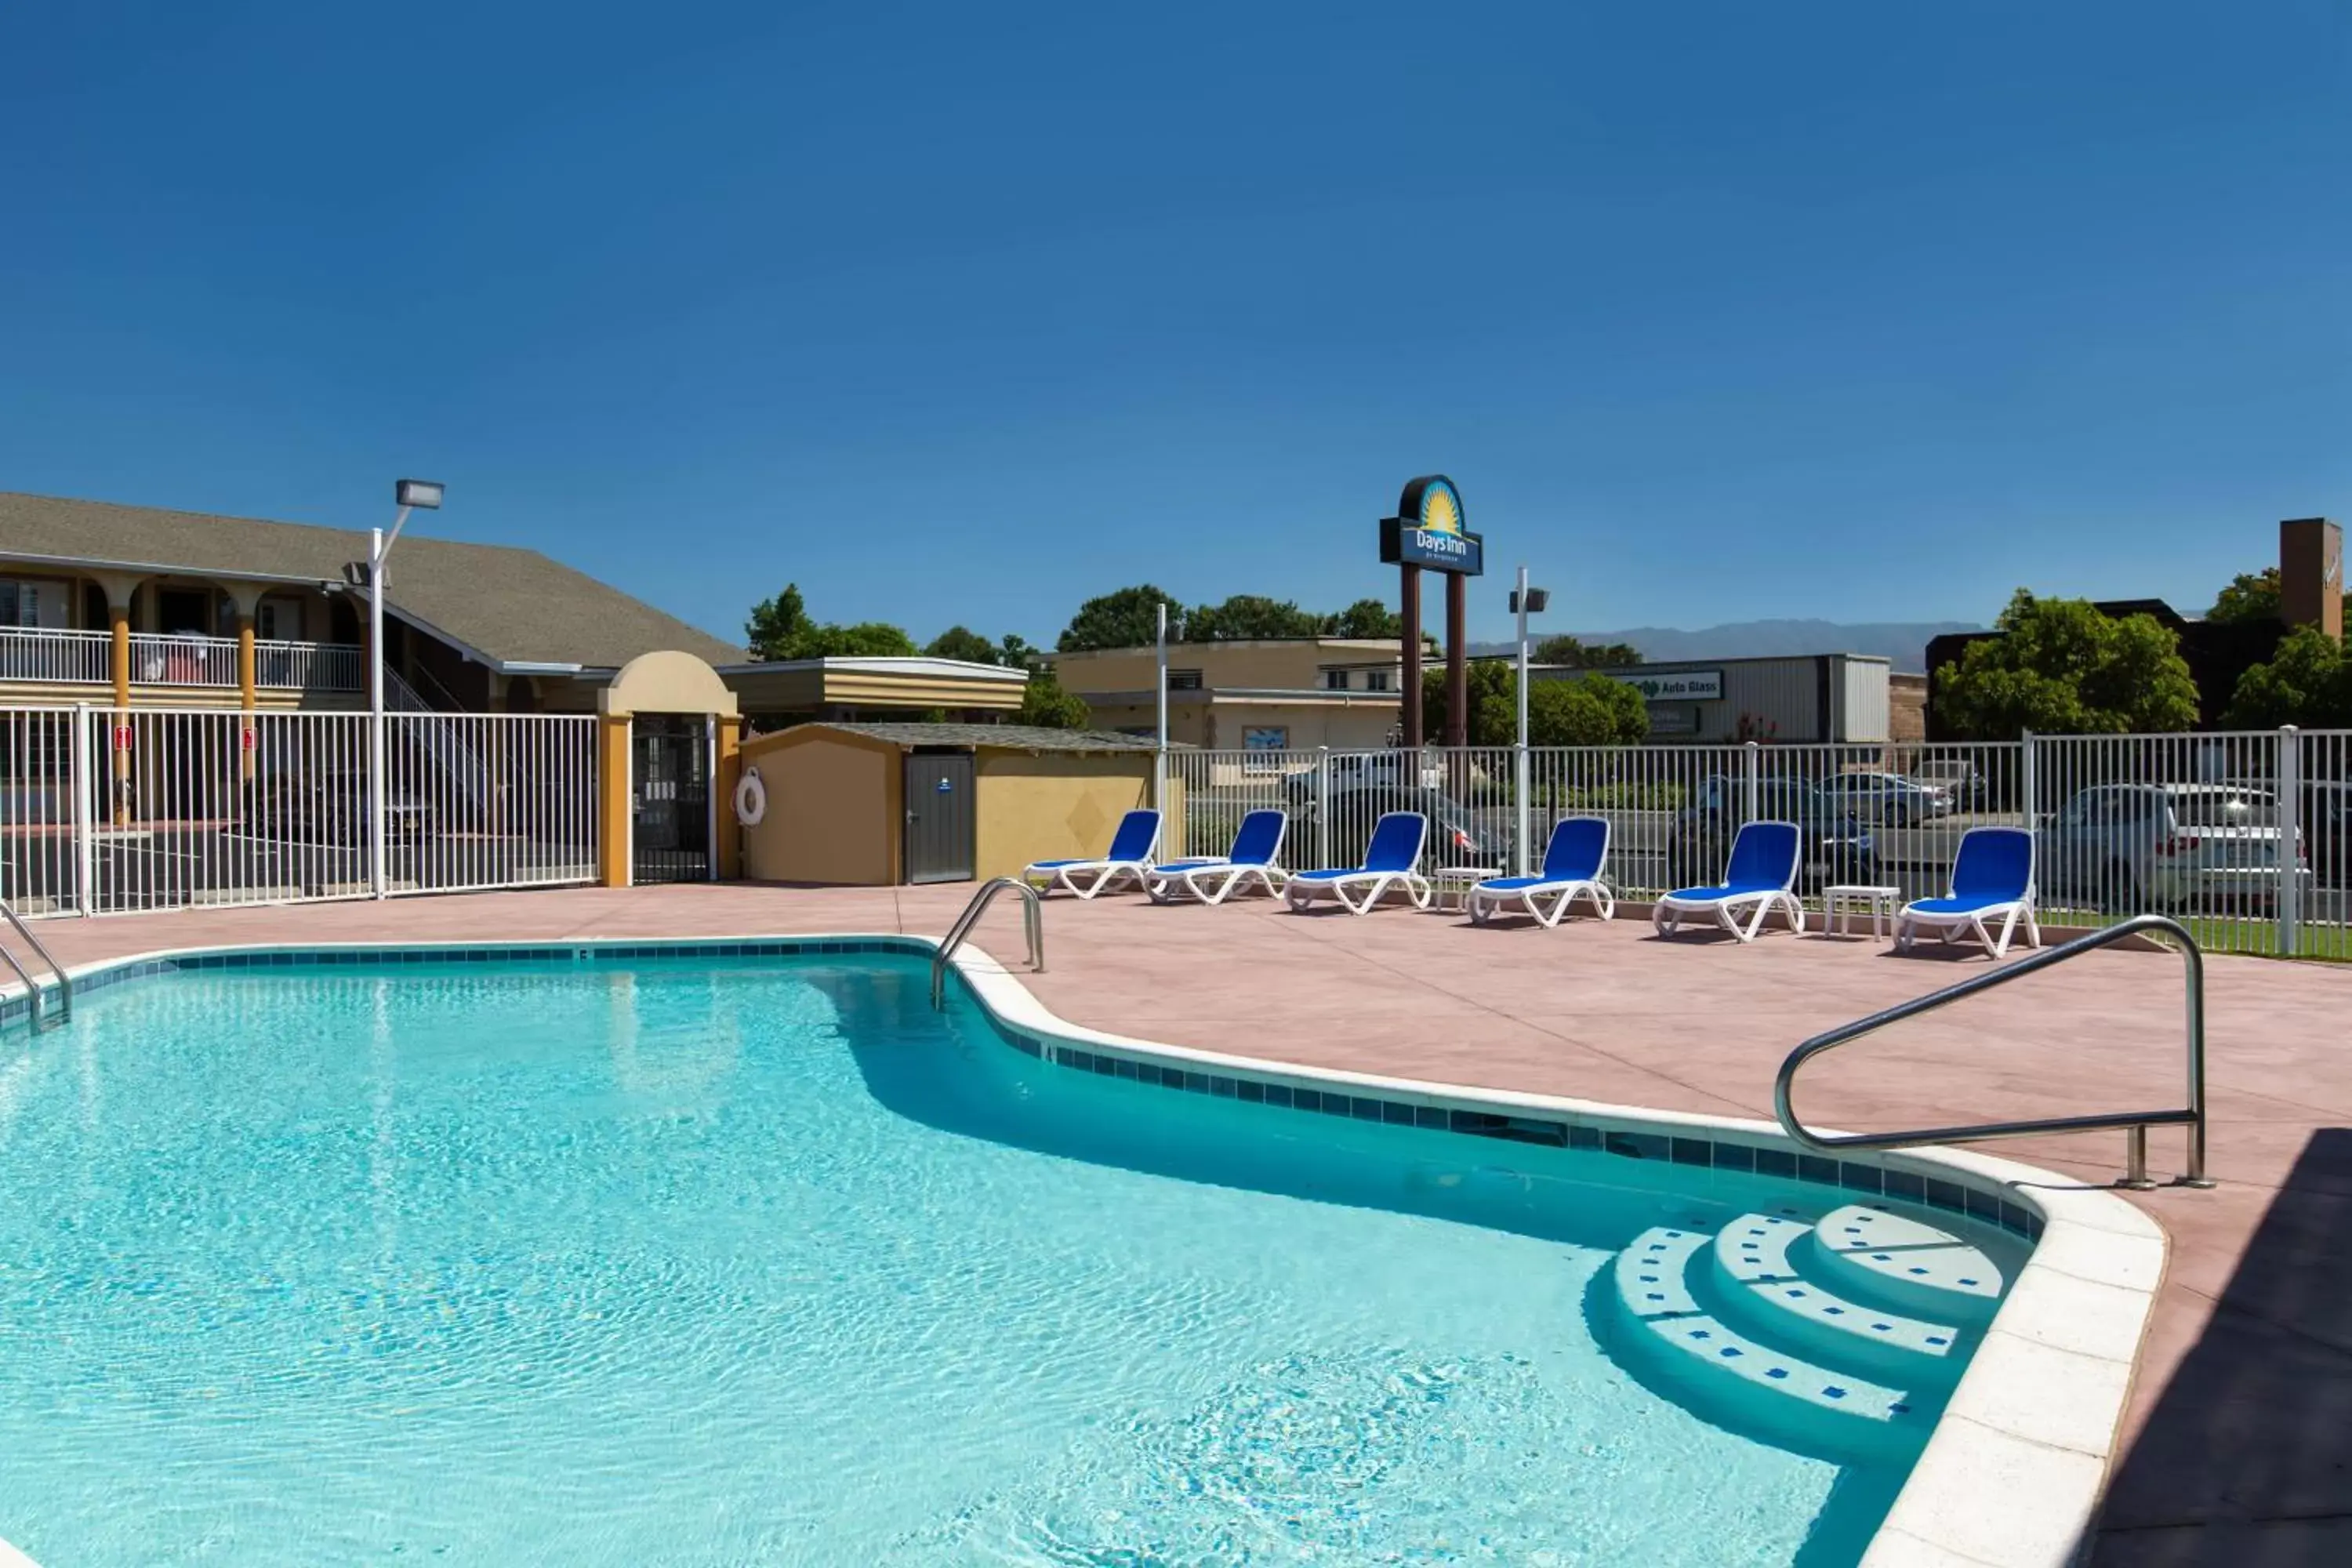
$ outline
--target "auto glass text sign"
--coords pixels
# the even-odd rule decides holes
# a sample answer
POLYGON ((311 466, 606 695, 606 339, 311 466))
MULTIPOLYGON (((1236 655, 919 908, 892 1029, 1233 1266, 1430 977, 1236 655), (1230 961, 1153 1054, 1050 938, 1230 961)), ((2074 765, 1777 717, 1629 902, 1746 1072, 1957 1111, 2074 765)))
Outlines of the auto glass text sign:
POLYGON ((1646 702, 1653 703, 1721 700, 1722 696, 1722 671, 1713 670, 1648 674, 1639 670, 1611 672, 1612 678, 1635 688, 1646 702))

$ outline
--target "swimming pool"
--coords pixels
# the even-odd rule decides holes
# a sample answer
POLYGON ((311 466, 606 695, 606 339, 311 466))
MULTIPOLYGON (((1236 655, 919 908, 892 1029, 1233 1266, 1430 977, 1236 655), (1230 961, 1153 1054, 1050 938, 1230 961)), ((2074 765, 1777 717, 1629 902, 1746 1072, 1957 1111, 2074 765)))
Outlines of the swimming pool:
POLYGON ((468 963, 358 961, 179 970, 88 995, 75 1026, 0 1054, 0 1531, 49 1564, 344 1562, 402 1555, 458 1563, 1853 1563, 1885 1512, 1968 1351, 2032 1216, 1952 1214, 1953 1194, 1757 1175, 1755 1148, 1309 1090, 1139 1065, 995 1026, 963 995, 944 1019, 929 1010, 924 963, 903 953, 667 958, 641 952, 468 963), (1933 1226, 1937 1280, 1874 1276, 1872 1226, 1933 1226), (1881 1343, 1764 1299, 1793 1289, 1948 1345, 1881 1343))

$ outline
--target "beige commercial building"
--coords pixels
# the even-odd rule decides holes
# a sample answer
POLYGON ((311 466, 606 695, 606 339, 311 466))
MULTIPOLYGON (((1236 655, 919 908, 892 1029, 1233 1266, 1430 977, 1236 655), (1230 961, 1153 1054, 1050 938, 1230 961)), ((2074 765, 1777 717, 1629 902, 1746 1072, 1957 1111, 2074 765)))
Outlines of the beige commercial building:
MULTIPOLYGON (((1171 742, 1219 750, 1376 749, 1392 743, 1401 721, 1402 642, 1393 638, 1309 637, 1170 644, 1167 652, 1171 742)), ((1097 728, 1146 737, 1157 732, 1156 649, 1145 647, 1055 654, 1051 660, 1061 686, 1087 701, 1097 728)))

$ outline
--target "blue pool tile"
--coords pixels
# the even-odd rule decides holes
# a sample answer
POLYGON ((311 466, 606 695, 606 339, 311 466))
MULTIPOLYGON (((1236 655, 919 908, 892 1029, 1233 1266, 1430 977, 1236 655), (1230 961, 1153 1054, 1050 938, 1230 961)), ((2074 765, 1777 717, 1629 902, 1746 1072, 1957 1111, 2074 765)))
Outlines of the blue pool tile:
POLYGON ((1388 1124, 1410 1126, 1414 1123, 1414 1107, 1405 1102, 1383 1100, 1380 1102, 1382 1121, 1388 1124))
POLYGON ((1269 1083, 1264 1086, 1264 1094, 1266 1104, 1281 1107, 1288 1107, 1293 1104, 1295 1092, 1291 1086, 1280 1084, 1269 1083))
POLYGON ((1916 1203, 1925 1203, 1925 1180, 1918 1173, 1889 1169, 1883 1173, 1883 1191, 1885 1195, 1891 1198, 1916 1203))
POLYGON ((1294 1108, 1307 1111, 1320 1111, 1322 1096, 1319 1090, 1303 1088, 1295 1088, 1292 1092, 1294 1108))
POLYGON ((1797 1173, 1797 1159, 1793 1152, 1780 1149, 1760 1147, 1756 1150, 1754 1170, 1759 1175, 1780 1179, 1793 1179, 1797 1173))
POLYGON ((1974 1188, 1969 1188, 1966 1198, 1966 1211, 1970 1217, 1983 1220, 1997 1226, 2000 1221, 2001 1201, 1997 1194, 1982 1192, 1974 1188))
POLYGON ((1672 1137, 1670 1141, 1670 1158, 1673 1163, 1702 1166, 1712 1165, 1712 1144, 1704 1140, 1672 1137))
POLYGON ((1877 1195, 1883 1192, 1883 1173, 1879 1167, 1857 1162, 1840 1162, 1839 1184, 1847 1190, 1877 1195))
POLYGON ((1597 1151, 1601 1147, 1601 1136, 1599 1129, 1580 1123, 1568 1123, 1565 1128, 1565 1145, 1572 1150, 1597 1151))
POLYGON ((1925 1183, 1927 1201, 1931 1206, 1957 1213, 1967 1213, 1967 1190, 1956 1184, 1927 1177, 1925 1183))
MULTIPOLYGON (((1376 1099, 1365 1097, 1352 1099, 1348 1113, 1357 1120, 1380 1122, 1383 1118, 1383 1102, 1376 1099)), ((1327 1096, 1327 1110, 1329 1107, 1329 1100, 1327 1096)))
POLYGON ((1232 1099, 1237 1096, 1238 1081, 1232 1077, 1213 1074, 1211 1079, 1211 1093, 1215 1097, 1232 1099))
POLYGON ((1757 1151, 1751 1146, 1727 1142, 1717 1142, 1712 1144, 1712 1163, 1716 1168, 1751 1172, 1756 1168, 1757 1151))
POLYGON ((1208 1074, 1187 1069, 1184 1074, 1183 1087, 1186 1092, 1204 1094, 1211 1093, 1211 1079, 1208 1074))
POLYGON ((1448 1125, 1448 1115, 1444 1108, 1430 1106, 1414 1106, 1413 1110, 1413 1123, 1417 1128, 1444 1130, 1448 1125))
POLYGON ((1138 1065, 1133 1059, 1125 1058, 1113 1058, 1113 1072, 1118 1077, 1130 1080, 1136 1079, 1138 1074, 1138 1065))
POLYGON ((1611 1153, 1630 1158, 1664 1161, 1670 1153, 1670 1141, 1666 1135, 1627 1131, 1607 1131, 1603 1137, 1603 1147, 1611 1153))
POLYGON ((1797 1174, 1800 1181, 1835 1186, 1839 1182, 1839 1162, 1825 1156, 1800 1153, 1797 1158, 1797 1174))
POLYGON ((1245 1102, 1261 1103, 1265 1100, 1266 1086, 1260 1081, 1253 1079, 1242 1079, 1237 1081, 1237 1098, 1245 1102))

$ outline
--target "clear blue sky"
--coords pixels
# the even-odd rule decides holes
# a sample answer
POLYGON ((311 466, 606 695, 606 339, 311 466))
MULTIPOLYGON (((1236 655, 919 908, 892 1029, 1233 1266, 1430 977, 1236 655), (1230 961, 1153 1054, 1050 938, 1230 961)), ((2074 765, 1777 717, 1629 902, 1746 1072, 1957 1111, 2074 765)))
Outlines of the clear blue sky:
POLYGON ((1556 589, 1556 628, 1754 618, 1989 619, 2012 587, 2205 602, 2231 572, 2272 563, 2280 516, 2352 513, 2352 13, 2340 4, 1727 4, 1007 5, 248 5, 94 2, 10 6, 0 36, 0 488, 362 526, 388 521, 390 480, 414 472, 451 485, 437 532, 541 547, 718 632, 791 577, 820 616, 1052 637, 1081 596, 1148 578, 1190 600, 1260 591, 1320 607, 1395 591, 1373 528, 1412 473, 1450 471, 1497 570, 1474 590, 1474 630, 1499 633, 1508 566, 1524 558, 1556 589))

